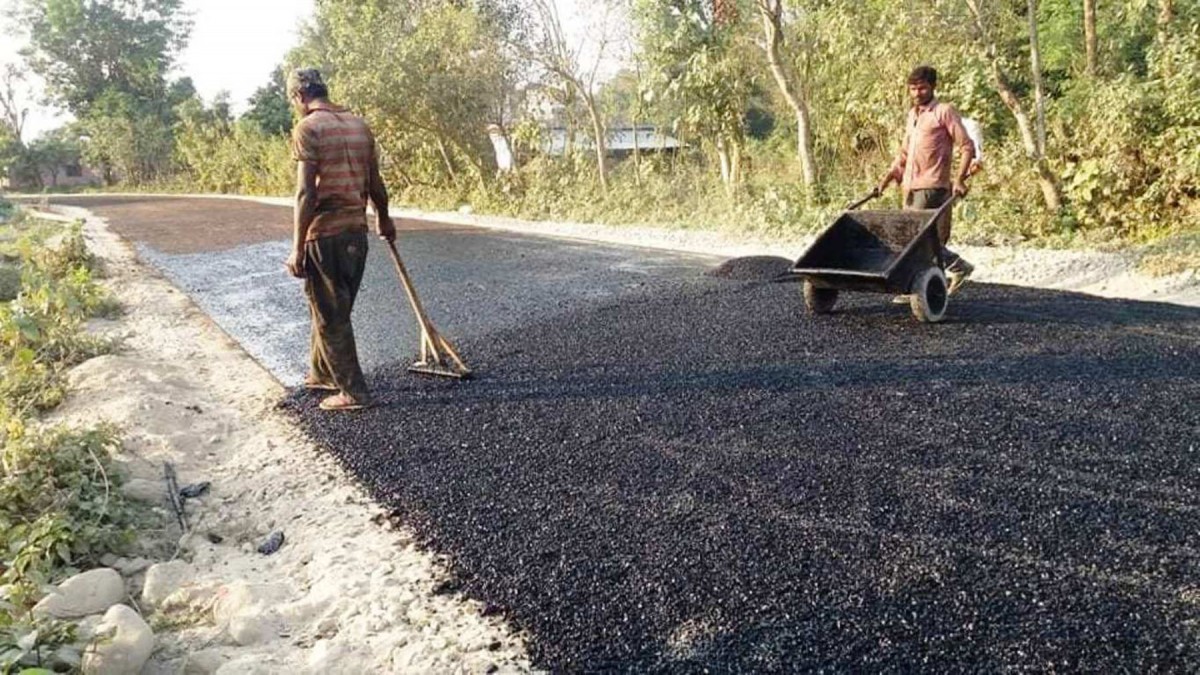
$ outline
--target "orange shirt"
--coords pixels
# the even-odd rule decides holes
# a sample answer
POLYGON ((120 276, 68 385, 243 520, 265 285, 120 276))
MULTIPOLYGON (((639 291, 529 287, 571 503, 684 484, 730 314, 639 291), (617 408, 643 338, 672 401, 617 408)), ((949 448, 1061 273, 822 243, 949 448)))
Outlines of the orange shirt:
POLYGON ((366 210, 368 196, 371 165, 375 158, 375 139, 364 120, 342 108, 322 101, 312 104, 308 113, 295 127, 292 138, 293 158, 299 162, 310 162, 317 164, 317 186, 316 215, 305 238, 309 241, 346 232, 367 231, 366 210))
POLYGON ((904 191, 937 188, 949 188, 952 184, 951 172, 954 145, 959 147, 963 161, 968 161, 974 153, 974 146, 963 124, 959 113, 951 106, 933 99, 928 105, 914 107, 908 112, 905 137, 891 170, 892 176, 901 181, 904 191))

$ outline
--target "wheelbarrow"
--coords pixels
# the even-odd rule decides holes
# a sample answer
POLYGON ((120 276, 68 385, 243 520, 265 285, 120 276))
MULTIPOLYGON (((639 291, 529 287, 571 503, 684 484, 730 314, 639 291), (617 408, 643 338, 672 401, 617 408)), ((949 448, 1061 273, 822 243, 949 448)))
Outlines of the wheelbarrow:
POLYGON ((861 205, 880 195, 877 190, 849 206, 832 224, 826 228, 788 271, 780 277, 779 281, 802 281, 805 303, 809 312, 825 315, 833 310, 841 290, 907 295, 913 316, 921 322, 936 323, 944 319, 949 299, 943 250, 938 234, 937 222, 955 201, 953 197, 939 208, 931 210, 858 210, 861 205))

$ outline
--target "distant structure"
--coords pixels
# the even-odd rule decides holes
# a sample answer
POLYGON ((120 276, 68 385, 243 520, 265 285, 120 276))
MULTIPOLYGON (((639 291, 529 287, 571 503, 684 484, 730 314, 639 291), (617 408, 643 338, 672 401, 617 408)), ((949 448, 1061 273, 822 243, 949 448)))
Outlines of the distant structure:
MULTIPOLYGON (((674 153, 684 146, 678 139, 659 131, 652 125, 635 126, 613 127, 608 130, 606 147, 608 156, 619 159, 632 155, 635 150, 642 153, 674 153)), ((550 128, 542 148, 543 153, 553 155, 562 155, 566 152, 567 130, 562 127, 550 128)), ((574 142, 577 149, 589 150, 593 147, 590 139, 582 135, 577 135, 574 142)))

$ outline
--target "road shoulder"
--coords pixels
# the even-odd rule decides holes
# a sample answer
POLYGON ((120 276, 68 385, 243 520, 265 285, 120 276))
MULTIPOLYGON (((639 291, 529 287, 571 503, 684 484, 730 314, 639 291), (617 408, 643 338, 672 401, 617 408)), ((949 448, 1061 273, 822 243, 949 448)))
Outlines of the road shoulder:
POLYGON ((86 217, 85 235, 91 248, 104 261, 105 281, 126 311, 118 321, 98 322, 91 329, 121 338, 123 347, 115 354, 86 361, 70 373, 72 394, 52 420, 81 425, 105 420, 121 427, 125 441, 121 459, 132 484, 171 522, 163 531, 141 533, 143 549, 170 552, 149 568, 126 561, 129 591, 157 634, 156 651, 146 672, 499 672, 528 672, 521 641, 477 604, 438 590, 443 568, 363 492, 334 461, 322 454, 275 408, 285 390, 181 292, 139 261, 129 246, 109 231, 102 219, 86 217), (186 503, 189 532, 182 535, 170 514, 163 477, 163 462, 171 462, 182 484, 209 481, 209 492, 186 503), (284 546, 269 556, 256 549, 274 531, 284 532, 284 546))

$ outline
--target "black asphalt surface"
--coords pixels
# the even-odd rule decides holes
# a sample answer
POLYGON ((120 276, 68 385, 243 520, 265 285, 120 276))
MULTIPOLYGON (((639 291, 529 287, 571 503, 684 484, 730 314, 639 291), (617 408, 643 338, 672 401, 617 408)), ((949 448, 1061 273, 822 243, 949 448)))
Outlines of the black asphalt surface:
MULTIPOLYGON (((299 391, 286 403, 312 436, 337 457, 434 550, 445 555, 454 577, 442 590, 474 597, 527 633, 535 664, 556 671, 778 672, 783 671, 1198 671, 1200 659, 1200 310, 974 283, 953 299, 947 324, 924 326, 880 295, 846 295, 833 316, 806 315, 797 285, 766 282, 779 265, 771 260, 734 261, 715 274, 707 261, 645 253, 659 263, 637 266, 638 251, 496 234, 512 248, 490 248, 487 235, 417 233, 406 243, 430 298, 474 277, 500 283, 511 252, 538 250, 494 298, 439 307, 442 326, 479 374, 466 383, 418 378, 403 372, 411 351, 399 348, 371 369, 379 407, 360 413, 329 415, 316 410, 317 397, 299 391), (520 291, 562 247, 558 281, 536 285, 522 305, 520 291), (602 293, 574 293, 594 279, 606 279, 602 293), (465 265, 460 245, 479 252, 465 265)), ((202 304, 218 305, 219 285, 189 287, 202 304)), ((281 304, 255 304, 252 311, 275 317, 294 310, 281 304)), ((150 258, 179 279, 170 255, 150 258)), ((252 350, 263 334, 240 334, 231 332, 252 350)), ((383 310, 367 300, 357 316, 370 317, 383 310)))

